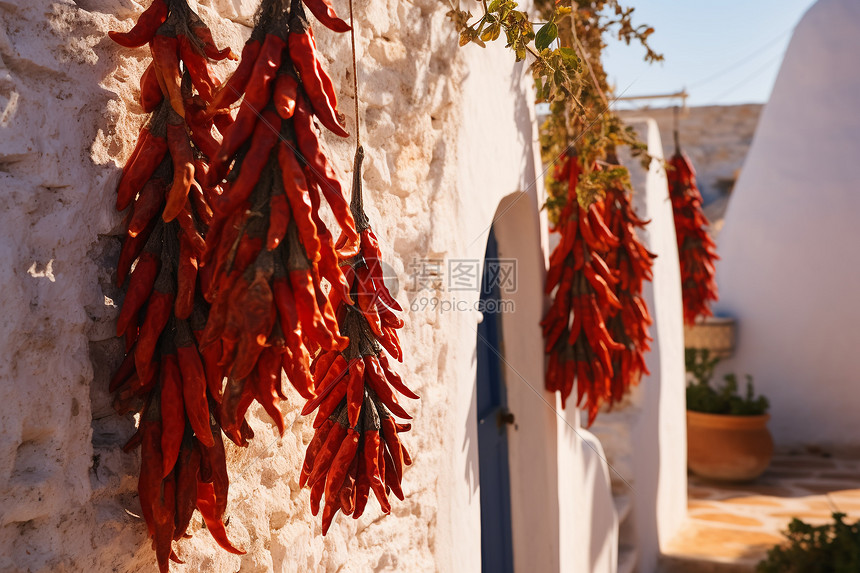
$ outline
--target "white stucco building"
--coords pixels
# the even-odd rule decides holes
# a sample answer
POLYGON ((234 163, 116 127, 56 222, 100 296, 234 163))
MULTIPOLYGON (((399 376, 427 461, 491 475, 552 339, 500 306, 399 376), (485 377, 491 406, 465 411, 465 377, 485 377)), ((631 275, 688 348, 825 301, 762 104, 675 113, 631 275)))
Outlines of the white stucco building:
POLYGON ((854 359, 860 335, 860 307, 858 303, 857 246, 860 242, 860 228, 853 219, 860 210, 857 182, 860 178, 860 116, 858 112, 860 81, 855 55, 860 52, 860 5, 850 0, 819 0, 806 14, 796 28, 728 208, 725 226, 719 238, 717 276, 721 299, 715 309, 738 319, 737 353, 721 370, 754 375, 757 390, 767 396, 771 404, 771 426, 777 446, 790 447, 813 445, 827 449, 856 448, 860 445, 860 394, 855 390, 858 373, 854 359))

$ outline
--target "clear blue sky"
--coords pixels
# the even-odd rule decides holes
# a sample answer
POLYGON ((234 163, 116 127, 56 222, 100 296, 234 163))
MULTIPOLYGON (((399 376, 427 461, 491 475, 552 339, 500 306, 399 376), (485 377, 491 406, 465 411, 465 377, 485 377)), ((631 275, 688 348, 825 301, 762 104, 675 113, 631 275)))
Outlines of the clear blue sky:
MULTIPOLYGON (((634 22, 648 24, 656 29, 650 41, 653 48, 664 55, 665 62, 648 65, 642 60, 643 52, 639 46, 613 41, 606 51, 604 62, 611 84, 615 85, 617 93, 626 90, 625 95, 638 95, 676 92, 685 87, 690 95, 688 105, 732 104, 767 101, 793 29, 814 0, 626 0, 621 4, 635 7, 634 22)), ((649 104, 655 108, 674 104, 667 100, 656 100, 649 104)))

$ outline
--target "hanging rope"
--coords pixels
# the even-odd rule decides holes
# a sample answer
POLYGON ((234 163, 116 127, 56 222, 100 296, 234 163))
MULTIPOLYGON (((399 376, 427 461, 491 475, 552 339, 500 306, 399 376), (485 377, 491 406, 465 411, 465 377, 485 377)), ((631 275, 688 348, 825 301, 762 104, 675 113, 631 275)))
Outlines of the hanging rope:
POLYGON ((356 147, 353 170, 353 186, 350 207, 356 223, 356 228, 360 233, 369 227, 369 221, 363 209, 363 196, 361 167, 364 157, 364 151, 361 144, 360 131, 359 100, 359 95, 357 79, 357 62, 355 36, 355 29, 353 9, 353 0, 349 0, 350 32, 352 56, 353 76, 356 147))
POLYGON ((673 109, 673 134, 675 147, 675 151, 677 154, 680 150, 679 137, 679 106, 675 105, 673 109))
POLYGON ((355 105, 355 122, 356 144, 356 149, 361 148, 359 109, 359 97, 357 79, 357 62, 355 36, 355 29, 353 11, 353 0, 349 0, 350 29, 352 57, 353 77, 355 105))

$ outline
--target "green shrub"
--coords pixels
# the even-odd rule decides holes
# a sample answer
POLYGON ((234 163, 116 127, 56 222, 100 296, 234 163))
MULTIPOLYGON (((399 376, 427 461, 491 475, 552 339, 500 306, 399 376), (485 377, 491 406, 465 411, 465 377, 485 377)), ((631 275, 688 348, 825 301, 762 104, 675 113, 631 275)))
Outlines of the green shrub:
POLYGON ((770 404, 764 396, 755 396, 752 377, 747 374, 746 395, 742 397, 738 391, 738 382, 735 374, 728 374, 724 376, 724 383, 719 387, 712 387, 710 381, 719 358, 712 358, 709 351, 705 349, 686 349, 685 354, 686 368, 695 380, 687 385, 686 394, 687 410, 706 413, 749 416, 765 414, 770 404))
POLYGON ((767 557, 757 565, 756 573, 860 573, 860 520, 850 524, 844 522, 845 513, 833 513, 834 522, 821 526, 813 526, 795 518, 789 525, 786 533, 787 543, 776 546, 768 551, 767 557))

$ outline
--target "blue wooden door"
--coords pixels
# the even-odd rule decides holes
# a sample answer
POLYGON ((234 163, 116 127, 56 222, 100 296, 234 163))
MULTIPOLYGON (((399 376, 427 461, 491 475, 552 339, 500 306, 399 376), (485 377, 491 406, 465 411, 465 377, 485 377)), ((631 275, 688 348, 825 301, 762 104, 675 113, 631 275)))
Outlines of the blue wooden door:
POLYGON ((481 513, 482 569, 483 573, 506 573, 513 571, 510 499, 510 485, 507 432, 512 417, 508 411, 505 385, 502 377, 501 348, 501 317, 499 313, 500 289, 491 262, 498 258, 495 235, 491 229, 486 250, 484 272, 481 288, 481 296, 484 319, 478 326, 477 355, 477 409, 481 513))

